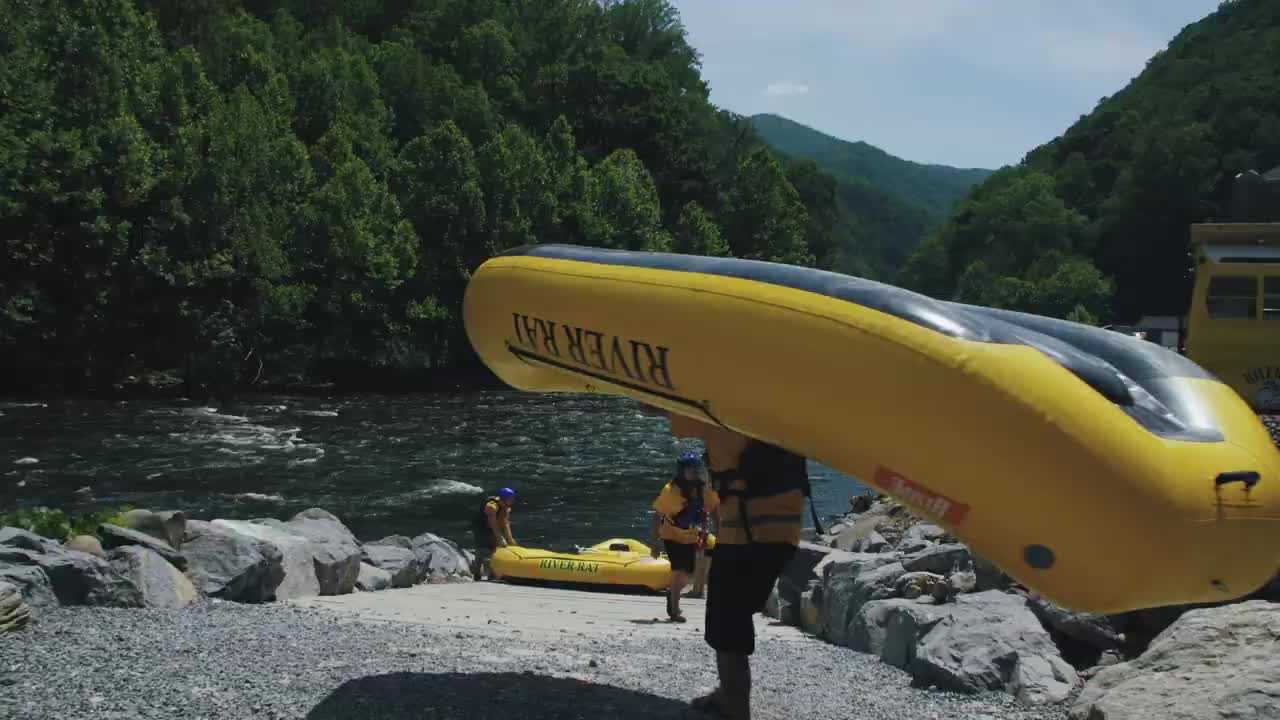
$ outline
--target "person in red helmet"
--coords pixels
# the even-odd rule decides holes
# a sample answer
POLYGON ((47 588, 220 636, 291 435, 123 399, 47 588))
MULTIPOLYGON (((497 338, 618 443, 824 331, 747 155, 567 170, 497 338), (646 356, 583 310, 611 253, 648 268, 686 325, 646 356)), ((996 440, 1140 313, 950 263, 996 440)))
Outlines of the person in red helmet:
POLYGON ((514 503, 515 491, 508 487, 504 487, 494 496, 486 497, 480 510, 473 520, 473 531, 476 544, 476 561, 473 574, 477 581, 483 579, 484 575, 492 576, 490 562, 494 551, 499 547, 514 546, 518 545, 511 532, 510 515, 514 503))

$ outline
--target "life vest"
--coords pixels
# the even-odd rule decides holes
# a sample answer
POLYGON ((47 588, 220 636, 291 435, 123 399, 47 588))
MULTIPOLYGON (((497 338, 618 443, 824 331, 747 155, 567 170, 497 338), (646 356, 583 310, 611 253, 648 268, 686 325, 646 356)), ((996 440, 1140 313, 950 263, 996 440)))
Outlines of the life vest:
POLYGON ((483 535, 491 532, 489 527, 487 514, 484 508, 491 502, 497 505, 497 519, 500 524, 508 509, 502 506, 500 499, 496 496, 489 496, 484 499, 478 511, 473 517, 472 526, 475 531, 483 535))
POLYGON ((683 529, 689 529, 704 522, 706 515, 704 508, 704 500, 701 485, 687 500, 684 509, 670 518, 671 525, 683 529))
POLYGON ((738 496, 738 506, 747 540, 751 542, 750 520, 747 508, 747 500, 776 495, 798 489, 809 502, 815 528, 821 534, 822 529, 813 503, 806 458, 774 445, 753 439, 742 453, 735 468, 719 471, 709 471, 720 497, 738 496), (745 489, 731 489, 731 483, 740 479, 744 481, 745 489))

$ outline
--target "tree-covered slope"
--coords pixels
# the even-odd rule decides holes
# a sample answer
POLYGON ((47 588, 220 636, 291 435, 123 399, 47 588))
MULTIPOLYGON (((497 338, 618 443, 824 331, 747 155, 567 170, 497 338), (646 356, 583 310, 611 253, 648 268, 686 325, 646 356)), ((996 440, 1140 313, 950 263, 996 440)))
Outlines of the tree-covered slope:
POLYGON ((952 206, 992 171, 977 169, 960 169, 939 165, 924 165, 900 159, 864 142, 850 142, 838 139, 777 115, 761 114, 750 117, 752 125, 763 140, 776 151, 788 157, 815 162, 817 168, 834 177, 841 220, 847 228, 846 235, 854 237, 849 255, 865 262, 846 269, 852 271, 860 270, 877 277, 891 278, 929 231, 944 220, 952 206))
POLYGON ((714 108, 676 13, 665 0, 360 0, 353 2, 267 0, 0 0, 6 28, 0 47, 0 374, 9 390, 54 383, 73 389, 101 388, 150 370, 167 370, 209 384, 299 380, 373 381, 399 388, 399 372, 451 377, 478 367, 459 324, 462 292, 470 273, 488 256, 524 242, 571 242, 606 247, 724 254, 830 267, 839 257, 836 199, 829 180, 809 167, 779 162, 744 120, 714 108))
POLYGON ((1060 137, 1031 151, 1019 166, 997 172, 957 206, 946 225, 919 247, 900 278, 901 283, 928 293, 992 305, 1065 315, 1078 306, 1093 315, 1127 322, 1143 314, 1178 314, 1188 305, 1192 276, 1187 250, 1190 223, 1226 218, 1234 176, 1248 169, 1267 170, 1280 163, 1280 4, 1269 0, 1229 0, 1205 18, 1184 28, 1126 88, 1102 100, 1060 137))
POLYGON ((934 164, 922 164, 904 160, 865 142, 850 142, 827 135, 804 125, 773 114, 758 114, 751 117, 751 122, 764 141, 777 150, 791 156, 815 160, 820 167, 839 178, 864 182, 888 196, 907 204, 921 207, 933 216, 942 217, 975 185, 990 175, 992 171, 985 169, 964 169, 934 164))

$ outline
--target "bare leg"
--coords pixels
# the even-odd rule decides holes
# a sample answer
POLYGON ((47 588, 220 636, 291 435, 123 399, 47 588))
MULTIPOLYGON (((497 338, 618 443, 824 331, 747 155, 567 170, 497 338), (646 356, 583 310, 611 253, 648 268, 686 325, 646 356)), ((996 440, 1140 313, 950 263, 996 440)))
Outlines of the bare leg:
POLYGON ((689 579, 688 573, 681 571, 672 571, 669 593, 669 612, 673 618, 681 616, 679 605, 681 594, 689 579))

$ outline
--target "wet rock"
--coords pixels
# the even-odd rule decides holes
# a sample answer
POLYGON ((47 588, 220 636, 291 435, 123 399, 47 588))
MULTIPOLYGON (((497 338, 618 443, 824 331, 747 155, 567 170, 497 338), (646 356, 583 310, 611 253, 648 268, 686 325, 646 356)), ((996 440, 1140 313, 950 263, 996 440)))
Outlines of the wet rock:
POLYGON ((276 591, 285 576, 281 552, 273 544, 213 523, 192 520, 187 522, 186 534, 183 540, 184 553, 189 563, 189 573, 198 590, 207 596, 246 603, 268 602, 274 599, 276 591))
POLYGON ((1280 718, 1280 606, 1261 600, 1188 611, 1155 639, 1140 658, 1101 669, 1086 683, 1071 710, 1072 720, 1204 720, 1210 718, 1280 718))
POLYGON ((959 596, 954 604, 947 606, 948 615, 935 625, 919 643, 910 670, 918 680, 948 690, 973 693, 988 690, 1001 690, 1016 696, 1023 704, 1036 705, 1063 702, 1079 682, 1076 672, 1062 657, 1048 634, 1020 596, 993 591, 959 596))
POLYGON ((126 578, 137 588, 140 595, 140 604, 146 607, 181 608, 189 606, 197 601, 198 593, 189 579, 165 558, 147 547, 139 545, 131 545, 113 549, 110 554, 110 563, 116 571, 126 578))
MULTIPOLYGON (((167 542, 143 532, 122 527, 107 523, 99 525, 98 531, 103 539, 103 543, 107 549, 111 549, 128 546, 138 546, 145 547, 159 555, 179 570, 184 571, 189 567, 186 558, 167 542)), ((185 530, 185 520, 183 526, 185 530)))
POLYGON ((390 573, 367 563, 361 563, 356 586, 361 591, 378 591, 390 588, 392 584, 392 577, 390 573))

